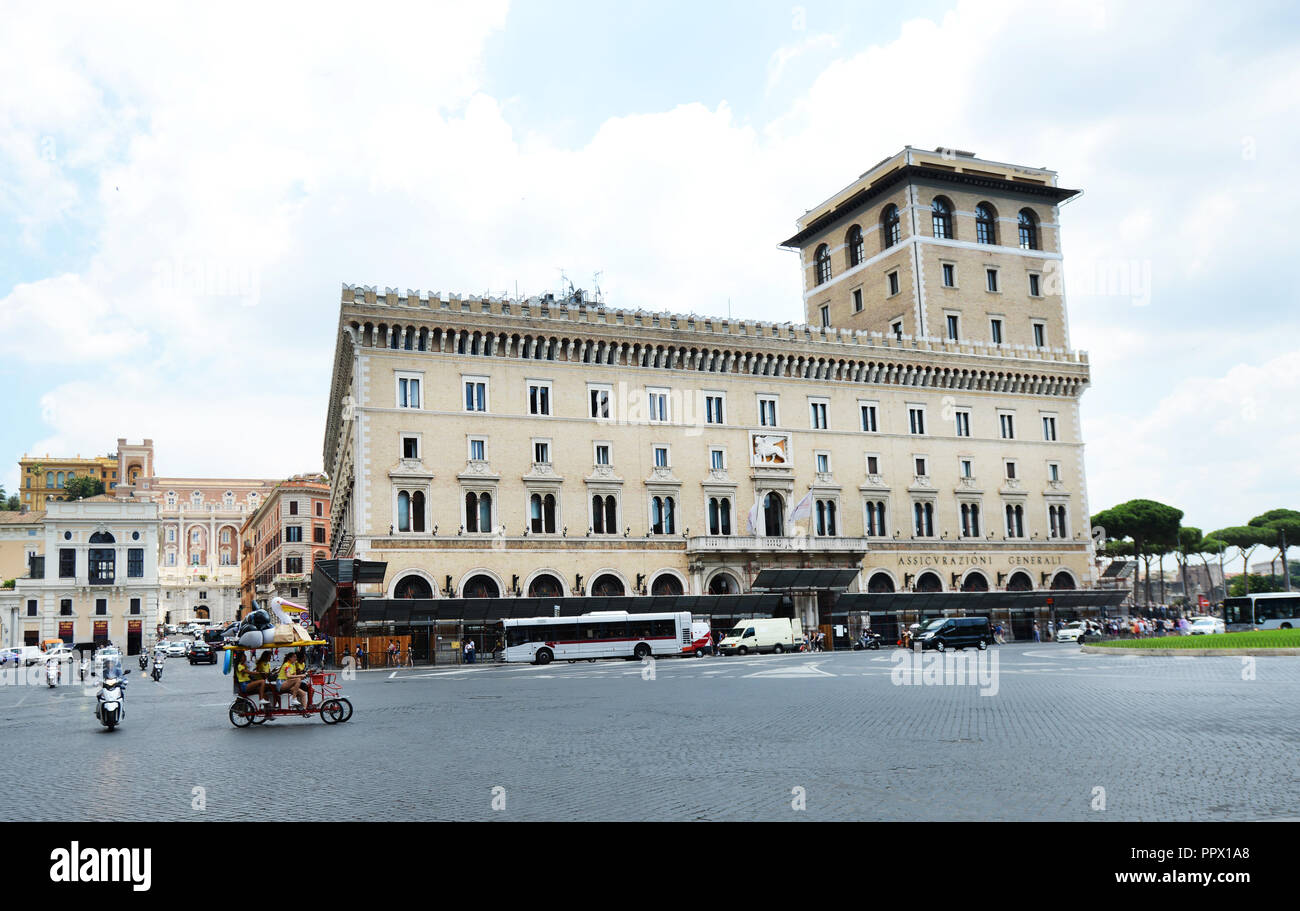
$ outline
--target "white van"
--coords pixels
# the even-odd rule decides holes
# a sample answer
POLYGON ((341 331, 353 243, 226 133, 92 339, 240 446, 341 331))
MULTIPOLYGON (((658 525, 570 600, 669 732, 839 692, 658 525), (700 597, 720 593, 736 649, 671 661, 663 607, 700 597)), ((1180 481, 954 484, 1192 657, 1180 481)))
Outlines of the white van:
POLYGON ((800 619, 770 618, 766 619, 751 619, 738 622, 735 628, 729 632, 719 645, 720 651, 725 655, 769 652, 778 654, 788 651, 797 651, 802 644, 803 632, 800 619))
POLYGON ((0 649, 0 654, 5 665, 17 664, 21 666, 29 666, 43 662, 46 654, 37 646, 22 646, 0 649))

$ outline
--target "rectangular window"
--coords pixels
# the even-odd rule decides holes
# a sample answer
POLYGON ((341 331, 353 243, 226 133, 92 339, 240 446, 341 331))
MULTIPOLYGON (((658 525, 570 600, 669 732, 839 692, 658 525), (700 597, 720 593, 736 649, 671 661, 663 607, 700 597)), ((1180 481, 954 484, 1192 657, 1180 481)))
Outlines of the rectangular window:
POLYGON ((529 411, 530 415, 545 416, 551 416, 551 388, 549 383, 532 382, 528 384, 529 411))
POLYGON ((878 432, 877 407, 875 404, 860 404, 861 420, 861 428, 863 432, 873 433, 878 432))
POLYGON ((303 539, 303 530, 301 526, 288 526, 285 530, 285 543, 301 543, 303 539))
POLYGON ((594 455, 596 465, 611 465, 611 448, 609 444, 595 444, 594 455))
POLYGON ((816 453, 816 471, 821 474, 826 474, 830 473, 830 456, 826 453, 816 453))
POLYGON ((299 505, 297 501, 290 501, 288 505, 289 507, 289 515, 294 516, 298 515, 298 507, 299 505))
POLYGON ((1003 343, 1002 319, 990 319, 991 342, 999 345, 1003 343))
POLYGON ((139 615, 141 612, 141 598, 131 598, 129 604, 129 613, 132 615, 139 615))
POLYGON ((1005 467, 1006 479, 1011 480, 1015 480, 1017 477, 1017 463, 1012 460, 1005 461, 1005 467))
POLYGON ((829 305, 824 305, 820 308, 821 324, 822 328, 830 327, 831 323, 830 320, 830 310, 829 305))
POLYGON ((397 407, 402 408, 421 409, 421 379, 417 377, 408 377, 398 376, 398 383, 397 407))
POLYGON ((1049 480, 1053 482, 1057 482, 1061 481, 1060 466, 1058 463, 1049 463, 1048 467, 1049 471, 1049 480))
POLYGON ((760 397, 758 401, 760 426, 777 426, 778 420, 777 399, 770 397, 760 397))
MULTIPOLYGON (((402 459, 419 460, 419 438, 415 436, 404 436, 401 438, 402 454, 402 459)), ((320 514, 318 503, 318 515, 320 514)))
POLYGON ((891 331, 893 332, 897 339, 901 340, 904 333, 904 326, 902 321, 895 321, 891 326, 891 331))
POLYGON ((942 264, 943 283, 945 287, 955 287, 955 265, 948 263, 942 264))
POLYGON ((612 391, 610 387, 598 386, 600 387, 589 387, 589 416, 596 419, 608 419, 610 415, 610 403, 612 391))
POLYGON ((1009 440, 1015 438, 1014 415, 1009 413, 1002 413, 999 416, 1001 438, 1009 440))
POLYGON ((469 439, 469 459, 473 461, 486 461, 486 441, 483 439, 469 439))
POLYGON ((898 294, 900 290, 900 284, 899 275, 897 271, 888 274, 888 292, 890 296, 898 294))
POLYGON ((534 441, 534 448, 533 461, 538 464, 550 464, 550 457, 549 442, 545 441, 534 441))
POLYGON ((1033 323, 1033 329, 1034 345, 1037 347, 1046 347, 1046 331, 1044 323, 1033 323))
POLYGON ((866 455, 867 469, 867 474, 873 476, 877 476, 880 474, 879 467, 879 456, 875 455, 866 455))
POLYGON ((301 574, 303 571, 303 562, 301 557, 287 557, 285 560, 285 570, 286 574, 301 574))
POLYGON ((855 289, 852 293, 854 313, 861 312, 863 309, 862 289, 855 289))
POLYGON ((1030 296, 1037 297, 1041 296, 1040 293, 1040 275, 1032 273, 1028 275, 1029 283, 1029 290, 1030 296))
POLYGON ((721 394, 706 394, 705 398, 706 412, 706 423, 711 424, 720 425, 725 423, 725 397, 721 394))
POLYGON ((961 478, 970 479, 973 477, 973 462, 969 459, 962 459, 960 463, 961 478))
POLYGON ((665 468, 669 467, 669 451, 668 447, 662 446, 655 446, 653 449, 653 458, 655 467, 665 468))
POLYGON ((710 467, 715 470, 725 470, 725 450, 716 448, 710 450, 710 467))
POLYGON ((318 501, 315 504, 315 515, 319 517, 323 516, 323 503, 318 501))
POLYGON ((1057 440, 1056 423, 1056 417, 1044 415, 1042 419, 1043 423, 1043 437, 1045 441, 1053 442, 1057 440))
POLYGON ((97 598, 95 604, 95 614, 99 616, 103 616, 107 615, 107 599, 101 598, 97 598))
POLYGON ((488 408, 488 395, 487 381, 482 379, 465 379, 464 384, 464 390, 465 412, 486 412, 488 408))
POLYGON ((60 616, 72 616, 72 599, 60 599, 60 616))
POLYGON ((914 435, 925 435, 925 415, 924 408, 914 406, 909 408, 909 419, 910 433, 914 435))
POLYGON ((76 551, 73 549, 60 549, 59 554, 59 578, 75 578, 76 574, 76 551))
POLYGON ((959 437, 970 437, 970 413, 966 411, 959 411, 955 413, 956 429, 956 435, 959 437))
POLYGON ((668 423, 671 419, 669 395, 668 390, 647 390, 651 423, 668 423))
POLYGON ((144 574, 144 548, 132 548, 128 550, 128 578, 143 578, 144 574))
POLYGON ((996 293, 999 289, 998 284, 998 270, 990 268, 986 270, 987 291, 996 293))
POLYGON ((811 428, 817 430, 823 430, 828 429, 828 404, 825 402, 815 401, 810 403, 811 421, 811 428))
POLYGON ((31 617, 36 617, 38 614, 38 601, 34 599, 29 599, 26 603, 27 612, 26 616, 31 617))
POLYGON ((947 336, 949 340, 959 340, 960 336, 960 319, 958 315, 952 314, 946 315, 947 336))
POLYGON ((324 526, 314 526, 313 531, 313 543, 320 544, 326 543, 326 532, 324 526))
POLYGON ((914 459, 915 469, 917 477, 928 477, 927 464, 926 458, 922 457, 917 457, 914 459))

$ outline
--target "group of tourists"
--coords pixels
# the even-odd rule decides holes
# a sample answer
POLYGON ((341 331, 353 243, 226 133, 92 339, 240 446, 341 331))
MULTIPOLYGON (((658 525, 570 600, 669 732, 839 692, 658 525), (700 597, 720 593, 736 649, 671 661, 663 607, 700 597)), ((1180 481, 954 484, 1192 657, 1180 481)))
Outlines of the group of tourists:
POLYGON ((281 695, 287 694, 296 700, 301 708, 305 709, 311 701, 312 688, 307 675, 306 655, 301 649, 289 653, 278 668, 272 666, 272 652, 264 650, 250 669, 247 654, 240 652, 233 652, 234 672, 237 685, 242 695, 260 697, 267 708, 278 703, 281 695))

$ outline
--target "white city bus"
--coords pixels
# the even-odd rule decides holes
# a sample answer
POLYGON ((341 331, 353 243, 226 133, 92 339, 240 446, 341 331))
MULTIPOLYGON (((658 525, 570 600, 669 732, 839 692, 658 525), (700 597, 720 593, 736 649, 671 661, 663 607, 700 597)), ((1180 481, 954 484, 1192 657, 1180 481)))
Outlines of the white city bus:
POLYGON ((528 662, 544 665, 554 660, 578 661, 617 658, 643 658, 649 656, 679 656, 692 647, 692 615, 688 612, 648 614, 630 614, 626 612, 597 612, 579 616, 506 619, 498 624, 505 647, 504 662, 528 662))
POLYGON ((1286 629, 1300 629, 1300 593, 1263 593, 1225 599, 1223 606, 1223 617, 1227 631, 1286 629))

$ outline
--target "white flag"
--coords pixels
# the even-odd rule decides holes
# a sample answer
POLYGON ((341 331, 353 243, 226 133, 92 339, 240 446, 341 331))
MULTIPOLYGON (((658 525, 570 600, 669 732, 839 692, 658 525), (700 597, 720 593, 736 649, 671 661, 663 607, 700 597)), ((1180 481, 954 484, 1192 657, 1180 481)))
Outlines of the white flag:
POLYGON ((812 512, 813 494, 811 489, 806 496, 791 510, 787 524, 791 526, 797 521, 810 517, 812 512))
POLYGON ((749 534, 752 536, 759 536, 758 526, 760 514, 760 500, 756 494, 755 502, 748 515, 749 534))

